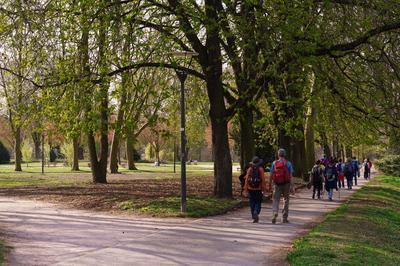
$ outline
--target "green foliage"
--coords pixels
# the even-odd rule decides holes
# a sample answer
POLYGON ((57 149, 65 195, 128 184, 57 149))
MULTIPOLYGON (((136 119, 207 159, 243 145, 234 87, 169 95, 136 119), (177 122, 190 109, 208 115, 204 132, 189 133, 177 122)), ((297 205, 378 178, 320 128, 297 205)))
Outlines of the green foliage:
POLYGON ((169 161, 173 160, 173 153, 166 150, 161 150, 159 156, 161 161, 169 161))
POLYGON ((69 143, 64 143, 61 147, 61 153, 63 154, 64 158, 65 165, 70 166, 72 166, 74 157, 74 150, 73 143, 67 142, 69 143))
POLYGON ((154 216, 169 217, 189 217, 196 218, 215 215, 222 214, 240 205, 240 201, 232 199, 222 199, 211 197, 188 196, 187 201, 187 213, 183 214, 180 210, 181 202, 181 197, 169 197, 161 198, 147 202, 133 199, 120 203, 120 209, 128 211, 135 211, 140 213, 154 216))
POLYGON ((2 142, 0 140, 0 164, 2 164, 9 163, 10 161, 10 154, 9 152, 2 142))
POLYGON ((400 176, 400 155, 388 155, 377 161, 375 163, 379 170, 388 175, 400 176))
POLYGON ((400 255, 398 251, 400 248, 400 210, 398 202, 400 201, 400 177, 386 176, 379 176, 374 179, 366 186, 355 193, 347 204, 343 205, 335 211, 329 214, 325 220, 314 228, 308 235, 296 241, 293 249, 288 255, 287 259, 291 265, 400 265, 400 255))
POLYGON ((147 144, 145 148, 145 160, 149 161, 153 159, 155 155, 154 154, 154 150, 151 144, 147 144))
POLYGON ((28 163, 32 161, 33 150, 32 147, 29 142, 25 141, 24 141, 21 147, 21 152, 23 160, 27 165, 28 167, 28 163))

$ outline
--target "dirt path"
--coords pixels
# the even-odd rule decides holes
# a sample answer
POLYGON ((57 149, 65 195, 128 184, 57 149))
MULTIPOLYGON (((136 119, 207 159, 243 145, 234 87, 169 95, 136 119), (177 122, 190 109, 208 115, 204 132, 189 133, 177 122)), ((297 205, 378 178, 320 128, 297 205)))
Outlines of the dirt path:
POLYGON ((67 210, 47 203, 0 197, 0 227, 6 230, 6 236, 10 245, 14 247, 8 257, 10 265, 207 265, 271 265, 276 263, 282 266, 282 259, 293 240, 302 235, 327 212, 338 207, 342 203, 357 189, 364 183, 363 179, 353 191, 342 190, 340 201, 336 191, 333 203, 326 200, 317 201, 310 198, 311 191, 305 189, 291 198, 289 219, 291 224, 271 224, 271 203, 264 204, 259 224, 253 224, 250 220, 249 209, 245 209, 221 216, 199 219, 162 219, 135 217, 114 216, 75 210, 67 210))

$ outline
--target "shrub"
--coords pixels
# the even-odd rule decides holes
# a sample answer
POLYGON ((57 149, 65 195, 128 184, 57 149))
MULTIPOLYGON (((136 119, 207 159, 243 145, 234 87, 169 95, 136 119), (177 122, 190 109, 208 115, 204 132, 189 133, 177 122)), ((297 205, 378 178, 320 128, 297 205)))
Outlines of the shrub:
POLYGON ((2 164, 9 163, 10 161, 10 154, 6 147, 5 147, 1 141, 0 142, 0 164, 2 164))
POLYGON ((379 170, 388 175, 399 176, 400 176, 400 155, 388 155, 375 162, 376 166, 380 169, 379 170))

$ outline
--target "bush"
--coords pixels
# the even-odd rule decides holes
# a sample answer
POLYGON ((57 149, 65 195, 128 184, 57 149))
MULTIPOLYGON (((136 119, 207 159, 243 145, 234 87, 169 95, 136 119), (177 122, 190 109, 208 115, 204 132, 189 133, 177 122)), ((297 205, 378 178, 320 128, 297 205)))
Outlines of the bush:
POLYGON ((6 148, 0 140, 0 164, 2 164, 9 163, 10 161, 10 154, 8 150, 6 148))
POLYGON ((375 162, 376 165, 379 169, 381 171, 385 174, 390 175, 396 176, 400 176, 400 155, 388 155, 379 160, 375 162))

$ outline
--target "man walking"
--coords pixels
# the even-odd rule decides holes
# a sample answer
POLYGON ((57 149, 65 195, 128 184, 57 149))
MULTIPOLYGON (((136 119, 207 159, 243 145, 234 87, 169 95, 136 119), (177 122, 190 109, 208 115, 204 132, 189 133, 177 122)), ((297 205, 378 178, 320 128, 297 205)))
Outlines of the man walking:
POLYGON ((357 186, 357 176, 359 176, 359 163, 357 159, 355 158, 357 157, 353 157, 351 161, 352 171, 353 169, 352 177, 354 181, 354 185, 357 186))
POLYGON ((286 153, 285 149, 278 149, 278 160, 273 162, 271 168, 271 172, 269 182, 269 190, 271 190, 271 186, 273 182, 274 187, 273 196, 273 202, 272 206, 273 214, 272 223, 275 224, 278 216, 279 206, 281 195, 283 195, 284 201, 284 206, 282 211, 283 215, 282 220, 283 223, 288 223, 289 205, 289 197, 290 193, 294 193, 293 178, 293 167, 291 163, 285 159, 286 153))

